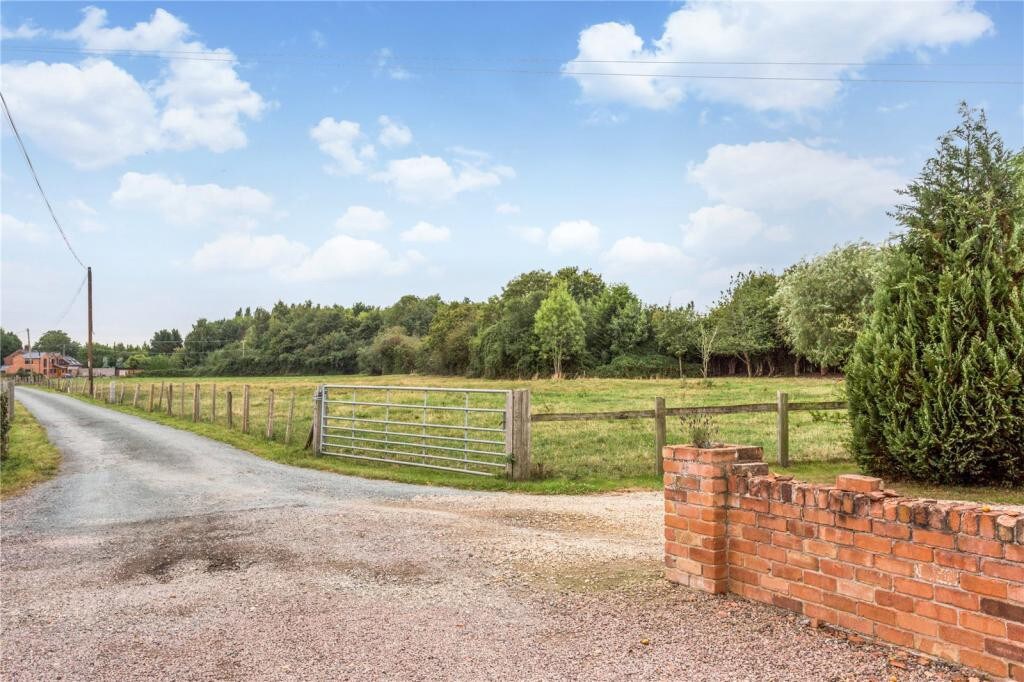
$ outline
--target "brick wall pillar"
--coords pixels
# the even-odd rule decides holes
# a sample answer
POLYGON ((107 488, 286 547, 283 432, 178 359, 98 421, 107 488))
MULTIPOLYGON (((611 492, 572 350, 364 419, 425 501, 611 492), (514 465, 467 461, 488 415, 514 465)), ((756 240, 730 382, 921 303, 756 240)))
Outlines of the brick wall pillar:
POLYGON ((727 527, 729 477, 735 467, 756 468, 752 473, 768 473, 765 465, 761 464, 762 450, 758 447, 728 446, 704 449, 686 446, 668 446, 663 449, 665 494, 665 550, 666 578, 673 582, 714 593, 728 592, 727 527))

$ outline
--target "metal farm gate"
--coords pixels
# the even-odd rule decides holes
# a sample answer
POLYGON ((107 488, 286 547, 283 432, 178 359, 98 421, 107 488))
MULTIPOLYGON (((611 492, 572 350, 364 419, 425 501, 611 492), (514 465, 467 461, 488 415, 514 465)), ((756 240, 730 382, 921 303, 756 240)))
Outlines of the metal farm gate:
POLYGON ((319 416, 316 438, 318 454, 487 476, 502 475, 518 480, 526 478, 529 466, 529 391, 357 385, 322 385, 316 397, 319 416))

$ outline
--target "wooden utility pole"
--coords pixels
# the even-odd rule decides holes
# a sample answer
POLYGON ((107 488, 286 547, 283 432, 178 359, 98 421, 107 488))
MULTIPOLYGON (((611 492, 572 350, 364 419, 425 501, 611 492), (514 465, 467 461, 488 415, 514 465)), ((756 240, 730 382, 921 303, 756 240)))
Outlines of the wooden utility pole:
POLYGON ((93 396, 93 287, 91 267, 87 267, 87 306, 88 310, 87 335, 87 366, 89 394, 93 396))

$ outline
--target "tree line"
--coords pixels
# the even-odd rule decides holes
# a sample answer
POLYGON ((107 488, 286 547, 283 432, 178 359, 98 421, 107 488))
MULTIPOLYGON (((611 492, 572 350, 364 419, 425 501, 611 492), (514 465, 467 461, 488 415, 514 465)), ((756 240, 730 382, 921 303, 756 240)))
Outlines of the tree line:
MULTIPOLYGON (((525 272, 508 282, 499 293, 485 301, 443 301, 440 296, 405 295, 391 306, 286 304, 237 310, 232 316, 217 320, 198 319, 184 336, 176 329, 160 329, 145 345, 97 345, 93 353, 97 366, 116 366, 154 373, 238 375, 351 373, 389 374, 413 372, 493 378, 547 376, 639 377, 725 374, 770 375, 813 367, 822 372, 843 367, 858 329, 866 317, 875 266, 883 249, 861 242, 840 247, 826 255, 796 264, 780 276, 769 272, 738 273, 718 302, 705 312, 692 305, 646 305, 626 284, 606 282, 600 274, 576 267, 525 272)), ((84 348, 61 330, 51 330, 40 336, 33 349, 64 352, 84 362, 84 348)), ((22 344, 15 335, 3 332, 4 354, 22 344)))

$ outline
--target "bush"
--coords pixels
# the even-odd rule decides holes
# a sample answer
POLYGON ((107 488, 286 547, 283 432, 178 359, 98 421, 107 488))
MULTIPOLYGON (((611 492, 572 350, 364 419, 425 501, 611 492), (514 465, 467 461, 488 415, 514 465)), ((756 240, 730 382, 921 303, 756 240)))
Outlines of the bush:
POLYGON ((677 359, 658 354, 637 355, 633 354, 618 355, 609 363, 599 366, 593 370, 592 375, 601 378, 648 378, 654 376, 676 377, 679 373, 677 359))
POLYGON ((1005 151, 998 135, 987 130, 985 119, 962 107, 963 123, 941 139, 937 154, 904 193, 909 201, 892 215, 907 228, 884 267, 874 300, 872 317, 856 344, 847 375, 853 452, 863 467, 874 473, 947 484, 1024 483, 1024 172, 1024 158, 1005 151))

